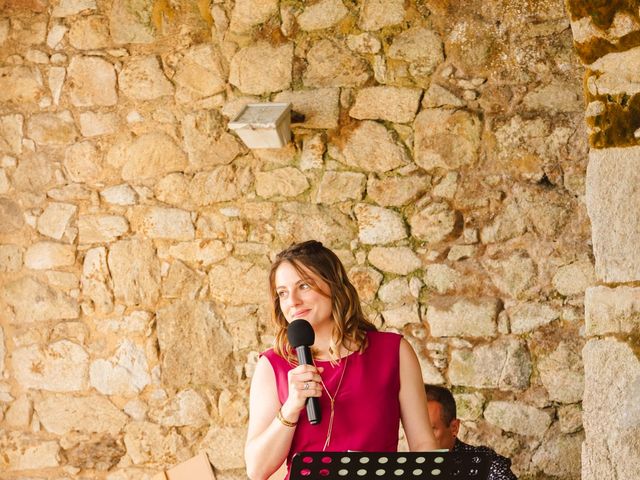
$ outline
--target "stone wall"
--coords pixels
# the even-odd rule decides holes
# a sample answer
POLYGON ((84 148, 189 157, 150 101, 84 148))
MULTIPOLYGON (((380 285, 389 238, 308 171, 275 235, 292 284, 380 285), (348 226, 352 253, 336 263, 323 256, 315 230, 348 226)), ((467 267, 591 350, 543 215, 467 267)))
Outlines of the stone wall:
MULTIPOLYGON (((460 408, 464 440, 487 444, 513 459, 519 478, 579 478, 582 426, 584 290, 596 283, 585 198, 587 142, 580 64, 573 50, 570 22, 561 1, 298 0, 0 0, 0 437, 2 478, 67 478, 140 479, 207 449, 219 478, 244 478, 242 451, 247 420, 247 392, 258 353, 273 341, 266 306, 266 274, 272 255, 292 242, 315 237, 335 249, 344 261, 370 315, 381 328, 402 332, 418 351, 425 381, 453 386, 460 408), (228 120, 252 101, 287 101, 305 120, 293 125, 294 141, 283 149, 249 151, 227 127, 228 120)), ((634 288, 588 291, 612 300, 619 294, 629 307, 606 310, 611 322, 586 323, 590 335, 616 326, 622 335, 634 324, 634 288)), ((620 272, 634 265, 596 263, 598 276, 620 283, 620 272)), ((609 351, 608 341, 588 346, 585 363, 609 351)), ((593 248, 609 252, 606 223, 593 248)), ((613 170, 603 170, 601 190, 607 192, 613 170)), ((632 213, 633 199, 627 195, 620 216, 632 213)), ((619 344, 616 359, 630 356, 619 344)))
POLYGON ((596 279, 585 293, 585 332, 588 339, 583 351, 585 372, 584 410, 585 443, 583 447, 582 474, 585 480, 625 478, 634 478, 640 466, 640 411, 636 400, 640 391, 639 333, 640 304, 638 248, 640 244, 640 218, 637 207, 639 199, 640 117, 638 113, 640 76, 636 67, 640 59, 640 20, 637 1, 626 4, 609 2, 598 5, 577 0, 568 0, 567 5, 577 52, 586 69, 585 77, 586 115, 591 146, 587 175, 586 201, 591 222, 596 279))

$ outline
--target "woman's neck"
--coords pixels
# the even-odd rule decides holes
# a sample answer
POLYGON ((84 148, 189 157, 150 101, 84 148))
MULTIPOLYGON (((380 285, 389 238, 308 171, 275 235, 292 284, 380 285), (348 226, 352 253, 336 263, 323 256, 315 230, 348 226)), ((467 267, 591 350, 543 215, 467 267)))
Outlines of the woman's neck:
POLYGON ((334 352, 334 354, 332 357, 330 350, 330 342, 328 341, 320 343, 316 340, 313 347, 313 355, 315 359, 324 361, 335 360, 342 358, 350 353, 348 349, 343 345, 339 345, 338 352, 334 352))

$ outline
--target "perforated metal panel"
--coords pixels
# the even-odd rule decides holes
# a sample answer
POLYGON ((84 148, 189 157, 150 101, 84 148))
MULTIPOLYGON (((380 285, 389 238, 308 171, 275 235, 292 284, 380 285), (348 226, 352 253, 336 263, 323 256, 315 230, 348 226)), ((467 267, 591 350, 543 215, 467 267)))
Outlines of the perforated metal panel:
POLYGON ((463 452, 459 453, 445 452, 300 452, 293 457, 290 480, 345 480, 349 479, 376 480, 407 480, 411 479, 420 480, 430 479, 437 480, 486 480, 489 467, 489 460, 485 454, 463 452))

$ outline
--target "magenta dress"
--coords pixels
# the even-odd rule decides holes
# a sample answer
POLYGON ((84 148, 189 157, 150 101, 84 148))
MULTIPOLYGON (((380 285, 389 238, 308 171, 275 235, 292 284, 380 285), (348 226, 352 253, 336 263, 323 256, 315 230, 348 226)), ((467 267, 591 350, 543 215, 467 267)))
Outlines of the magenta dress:
MULTIPOLYGON (((397 451, 400 416, 399 393, 400 386, 399 365, 399 351, 401 336, 395 333, 377 332, 368 332, 368 346, 364 353, 353 353, 348 356, 348 361, 343 360, 335 367, 328 361, 315 361, 316 365, 324 367, 324 371, 321 376, 330 394, 335 397, 334 416, 331 439, 326 451, 397 451), (339 391, 335 393, 346 363, 346 369, 339 391)), ((330 417, 330 401, 325 392, 319 399, 322 416, 320 424, 312 425, 308 422, 306 409, 301 412, 287 460, 289 469, 294 454, 303 451, 322 451, 326 440, 330 417)), ((284 403, 288 397, 288 383, 287 372, 294 367, 270 349, 263 353, 271 364, 275 373, 280 403, 284 403)))

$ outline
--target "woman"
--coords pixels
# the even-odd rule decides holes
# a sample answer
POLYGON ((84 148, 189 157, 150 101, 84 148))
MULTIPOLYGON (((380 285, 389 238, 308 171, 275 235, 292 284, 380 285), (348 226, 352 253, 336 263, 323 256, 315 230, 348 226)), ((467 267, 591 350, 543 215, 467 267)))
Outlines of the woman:
POLYGON ((261 354, 252 380, 250 398, 250 417, 245 453, 248 476, 253 480, 265 480, 286 460, 289 465, 294 454, 301 451, 397 451, 399 423, 401 419, 409 447, 413 451, 424 451, 438 448, 430 425, 419 362, 410 344, 398 334, 377 332, 375 326, 364 317, 357 292, 347 277, 346 271, 336 255, 317 241, 308 241, 293 245, 278 254, 269 275, 273 319, 278 329, 274 347, 261 354), (287 325, 295 319, 306 319, 315 332, 315 342, 312 349, 315 365, 297 365, 296 358, 287 340, 287 325), (306 417, 305 402, 309 397, 319 397, 322 420, 318 425, 311 425, 306 417))

